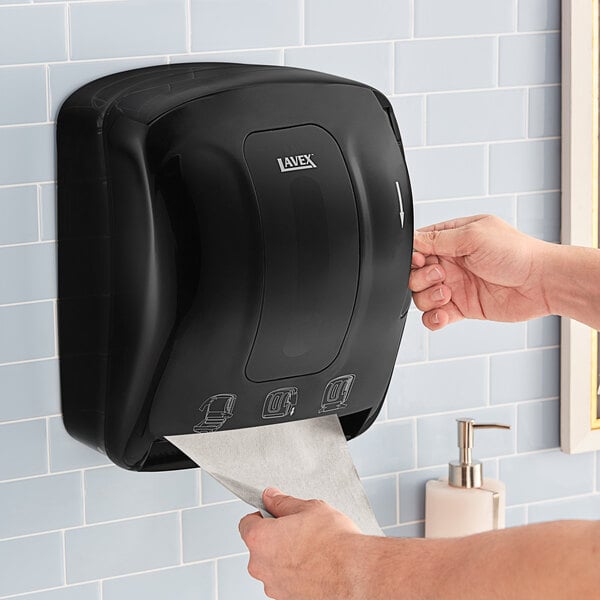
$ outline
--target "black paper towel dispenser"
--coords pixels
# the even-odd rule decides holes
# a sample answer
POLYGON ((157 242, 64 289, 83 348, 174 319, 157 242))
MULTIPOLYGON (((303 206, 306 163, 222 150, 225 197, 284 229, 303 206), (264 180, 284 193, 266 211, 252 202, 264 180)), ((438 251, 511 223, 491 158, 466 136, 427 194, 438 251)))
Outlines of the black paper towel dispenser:
POLYGON ((380 92, 366 85, 330 75, 296 68, 218 63, 163 65, 110 75, 83 86, 66 100, 59 113, 57 128, 58 159, 59 337, 63 413, 66 428, 74 437, 106 453, 117 465, 134 470, 160 470, 195 466, 163 436, 248 427, 338 413, 348 440, 365 430, 376 419, 389 384, 410 300, 407 285, 411 260, 413 225, 411 190, 398 128, 389 102, 380 92))

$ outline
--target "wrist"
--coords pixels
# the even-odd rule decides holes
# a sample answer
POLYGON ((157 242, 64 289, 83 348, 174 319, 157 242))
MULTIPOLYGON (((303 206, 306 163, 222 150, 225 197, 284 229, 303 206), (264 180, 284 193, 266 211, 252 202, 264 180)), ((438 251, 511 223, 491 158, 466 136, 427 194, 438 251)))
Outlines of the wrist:
POLYGON ((348 593, 343 600, 357 600, 393 598, 402 590, 402 597, 407 600, 442 597, 445 587, 445 573, 452 569, 457 552, 458 540, 433 540, 390 538, 360 535, 356 535, 345 547, 345 556, 342 562, 344 566, 344 578, 348 584, 348 593))

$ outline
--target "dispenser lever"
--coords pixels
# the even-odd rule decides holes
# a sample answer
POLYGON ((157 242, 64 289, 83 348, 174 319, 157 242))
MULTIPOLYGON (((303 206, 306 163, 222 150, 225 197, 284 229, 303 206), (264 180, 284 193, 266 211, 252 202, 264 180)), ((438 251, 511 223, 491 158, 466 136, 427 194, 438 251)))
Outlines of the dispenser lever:
POLYGON ((511 426, 510 425, 500 424, 473 424, 473 427, 479 429, 487 428, 488 429, 496 428, 497 429, 506 429, 510 430, 511 426))

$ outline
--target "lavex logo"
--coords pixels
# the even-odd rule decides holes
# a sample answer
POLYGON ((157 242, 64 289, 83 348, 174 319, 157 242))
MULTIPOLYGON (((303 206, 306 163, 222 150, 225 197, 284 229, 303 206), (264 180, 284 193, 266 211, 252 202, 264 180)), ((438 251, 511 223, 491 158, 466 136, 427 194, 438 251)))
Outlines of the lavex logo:
POLYGON ((293 156, 289 156, 281 158, 276 158, 281 172, 294 171, 308 169, 313 169, 317 167, 312 158, 313 154, 301 154, 293 156))

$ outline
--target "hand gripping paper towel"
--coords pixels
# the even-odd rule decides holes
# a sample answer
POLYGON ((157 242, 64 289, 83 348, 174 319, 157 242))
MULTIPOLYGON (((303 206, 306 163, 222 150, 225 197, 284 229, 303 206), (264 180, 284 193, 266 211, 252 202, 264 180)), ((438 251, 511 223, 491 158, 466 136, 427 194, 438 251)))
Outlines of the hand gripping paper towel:
POLYGON ((151 471, 194 467, 196 460, 237 494, 259 507, 261 487, 275 484, 290 494, 322 497, 353 516, 367 532, 376 527, 344 443, 365 431, 376 419, 389 384, 410 301, 407 288, 412 248, 413 219, 411 191, 399 131, 389 101, 373 87, 335 76, 295 68, 225 63, 191 63, 152 67, 113 74, 85 85, 64 101, 57 122, 59 300, 58 311, 62 403, 65 426, 74 437, 100 451, 124 469, 151 471))

